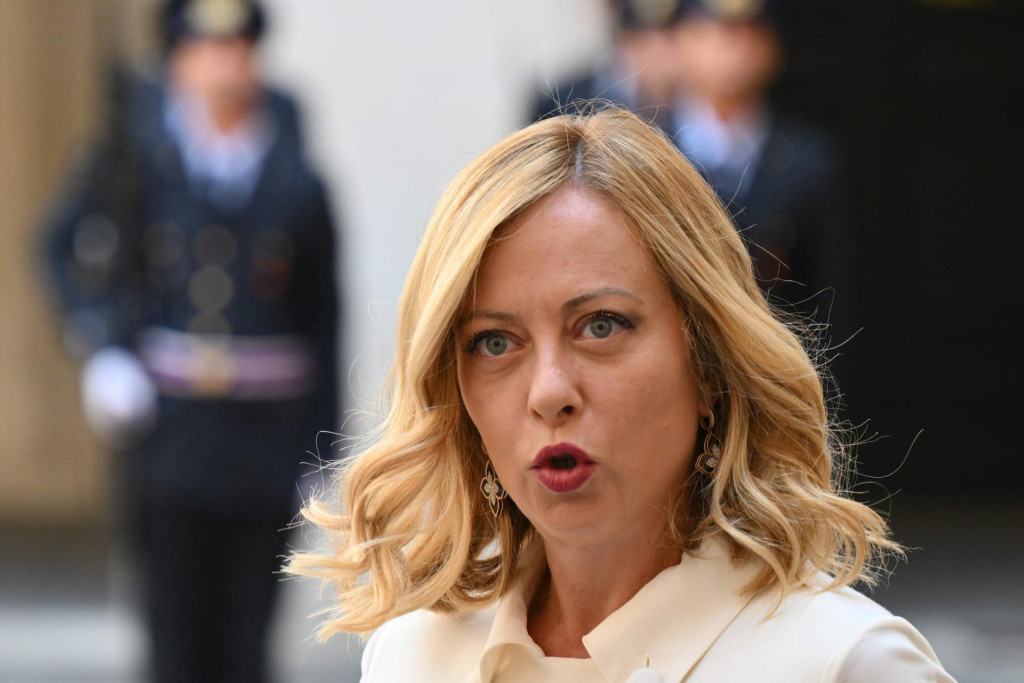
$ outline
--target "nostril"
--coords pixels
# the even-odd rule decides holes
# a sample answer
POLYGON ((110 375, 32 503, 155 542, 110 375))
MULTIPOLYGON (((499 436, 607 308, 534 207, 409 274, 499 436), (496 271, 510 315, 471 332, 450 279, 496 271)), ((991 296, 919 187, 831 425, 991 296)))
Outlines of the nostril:
POLYGON ((567 405, 565 406, 564 406, 561 412, 562 412, 567 416, 571 415, 574 411, 574 407, 571 405, 567 405))

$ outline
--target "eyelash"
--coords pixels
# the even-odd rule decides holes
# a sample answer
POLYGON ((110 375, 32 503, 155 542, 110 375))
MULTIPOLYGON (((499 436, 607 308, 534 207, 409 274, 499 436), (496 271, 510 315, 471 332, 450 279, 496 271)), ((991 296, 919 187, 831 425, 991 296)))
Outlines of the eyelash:
POLYGON ((463 349, 464 352, 469 353, 473 353, 477 348, 480 342, 485 339, 500 333, 496 330, 484 330, 474 335, 468 342, 463 349))
MULTIPOLYGON (((585 317, 581 324, 581 328, 596 318, 607 318, 612 320, 626 329, 632 329, 636 326, 629 319, 619 314, 603 309, 591 313, 585 317)), ((467 353, 473 353, 477 348, 480 342, 487 338, 501 333, 496 330, 485 330, 475 334, 467 343, 462 350, 467 353)))
POLYGON ((584 320, 582 324, 584 326, 596 318, 607 318, 612 320, 620 325, 625 329, 633 329, 635 326, 629 319, 617 313, 603 309, 601 309, 587 316, 584 320))

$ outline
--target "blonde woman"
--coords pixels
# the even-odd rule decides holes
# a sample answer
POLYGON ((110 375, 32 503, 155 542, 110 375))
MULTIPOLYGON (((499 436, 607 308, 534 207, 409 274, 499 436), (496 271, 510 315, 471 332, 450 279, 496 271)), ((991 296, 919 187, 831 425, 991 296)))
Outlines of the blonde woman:
POLYGON ((746 249, 714 195, 666 139, 629 113, 608 110, 587 117, 564 116, 535 124, 501 141, 462 171, 440 201, 420 246, 402 296, 388 415, 376 442, 340 470, 341 512, 315 503, 306 515, 333 535, 333 554, 292 558, 291 571, 329 578, 337 584, 338 607, 321 632, 372 632, 363 657, 363 681, 597 681, 618 683, 756 681, 951 681, 920 633, 848 585, 872 582, 884 556, 899 551, 878 514, 842 495, 843 450, 830 429, 819 375, 796 335, 774 317, 754 281, 746 249))

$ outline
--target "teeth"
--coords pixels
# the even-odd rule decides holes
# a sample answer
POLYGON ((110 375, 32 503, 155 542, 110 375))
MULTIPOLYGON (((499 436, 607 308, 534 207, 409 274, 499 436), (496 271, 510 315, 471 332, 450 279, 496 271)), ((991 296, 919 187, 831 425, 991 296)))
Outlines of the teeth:
POLYGON ((554 469, 571 469, 575 467, 577 463, 575 457, 568 455, 562 455, 556 457, 551 460, 551 464, 554 469))

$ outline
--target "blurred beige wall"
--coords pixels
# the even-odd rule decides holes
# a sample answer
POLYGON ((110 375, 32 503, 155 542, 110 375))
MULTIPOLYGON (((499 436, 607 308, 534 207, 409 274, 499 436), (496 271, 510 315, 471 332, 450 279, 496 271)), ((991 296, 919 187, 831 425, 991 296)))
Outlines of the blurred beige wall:
POLYGON ((103 73, 112 35, 111 19, 131 4, 142 6, 147 3, 106 0, 0 0, 0 39, 5 55, 0 62, 0 242, 0 423, 0 525, 93 525, 102 519, 106 504, 106 458, 88 434, 78 411, 76 370, 60 348, 57 324, 40 285, 35 254, 38 226, 48 201, 65 174, 69 160, 82 151, 93 130, 103 100, 103 73))

